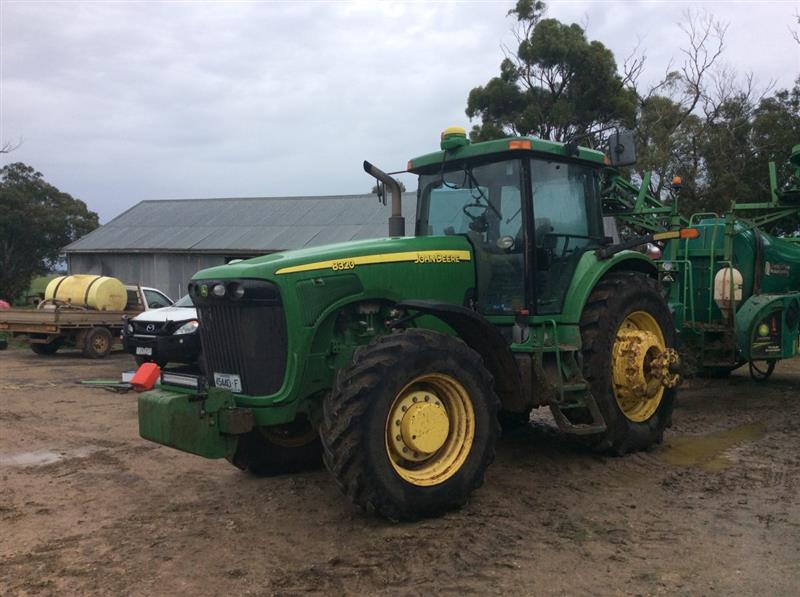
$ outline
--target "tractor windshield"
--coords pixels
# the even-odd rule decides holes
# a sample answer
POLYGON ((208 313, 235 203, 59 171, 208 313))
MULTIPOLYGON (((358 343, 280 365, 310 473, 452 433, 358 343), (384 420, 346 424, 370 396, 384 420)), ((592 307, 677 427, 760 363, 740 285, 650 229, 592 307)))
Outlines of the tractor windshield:
POLYGON ((481 165, 457 165, 452 169, 420 176, 419 187, 420 200, 416 236, 467 234, 481 237, 484 242, 492 242, 504 236, 516 237, 522 229, 520 160, 507 160, 481 165))
POLYGON ((437 172, 420 176, 416 236, 447 235, 466 235, 475 249, 478 287, 476 300, 479 310, 487 314, 512 314, 525 307, 524 260, 524 216, 522 206, 522 161, 518 159, 482 163, 452 164, 437 172))

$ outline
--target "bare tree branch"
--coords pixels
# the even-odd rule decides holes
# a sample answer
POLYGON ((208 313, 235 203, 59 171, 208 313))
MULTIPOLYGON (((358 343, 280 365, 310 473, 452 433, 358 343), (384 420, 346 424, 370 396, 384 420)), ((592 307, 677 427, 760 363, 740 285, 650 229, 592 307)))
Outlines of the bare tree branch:
POLYGON ((15 142, 5 142, 0 148, 0 154, 7 154, 19 148, 23 144, 23 140, 21 137, 15 142))
POLYGON ((639 95, 637 89, 638 80, 644 68, 647 56, 646 51, 642 49, 642 38, 638 36, 636 44, 629 54, 625 57, 622 67, 622 85, 631 88, 637 96, 639 95))
POLYGON ((687 37, 688 47, 681 50, 686 58, 681 70, 684 87, 684 97, 682 102, 684 109, 680 123, 693 112, 703 96, 704 91, 703 87, 704 81, 710 70, 722 54, 724 49, 724 40, 728 25, 716 20, 712 15, 696 13, 689 9, 684 12, 684 20, 679 26, 687 37))

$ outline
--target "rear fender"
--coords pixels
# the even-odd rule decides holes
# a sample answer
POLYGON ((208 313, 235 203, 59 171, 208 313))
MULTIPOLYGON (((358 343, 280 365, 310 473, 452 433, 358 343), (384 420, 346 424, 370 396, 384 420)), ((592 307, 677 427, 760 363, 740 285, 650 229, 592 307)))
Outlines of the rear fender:
POLYGON ((577 267, 566 296, 561 319, 562 323, 579 323, 584 307, 589 296, 599 281, 609 273, 629 271, 639 272, 653 278, 657 278, 658 272, 656 265, 645 255, 636 251, 625 250, 607 259, 598 259, 594 252, 586 252, 581 259, 577 267))

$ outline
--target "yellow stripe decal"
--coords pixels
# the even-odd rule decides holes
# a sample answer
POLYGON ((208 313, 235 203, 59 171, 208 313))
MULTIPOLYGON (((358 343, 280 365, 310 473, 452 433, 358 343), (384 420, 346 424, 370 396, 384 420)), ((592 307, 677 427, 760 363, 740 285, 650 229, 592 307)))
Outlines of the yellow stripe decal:
POLYGON ((669 231, 667 232, 657 233, 653 235, 653 239, 657 241, 664 240, 675 239, 680 238, 680 231, 669 231))
POLYGON ((317 262, 282 268, 276 271, 277 275, 324 269, 330 269, 336 271, 353 269, 357 266, 362 265, 380 264, 402 262, 413 262, 418 264, 429 263, 455 263, 471 260, 471 253, 466 250, 430 250, 426 251, 401 252, 351 257, 317 262))

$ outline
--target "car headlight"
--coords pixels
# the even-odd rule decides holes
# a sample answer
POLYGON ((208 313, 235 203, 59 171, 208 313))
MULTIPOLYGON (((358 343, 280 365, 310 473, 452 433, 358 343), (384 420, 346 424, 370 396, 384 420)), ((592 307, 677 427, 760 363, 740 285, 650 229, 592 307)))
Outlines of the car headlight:
POLYGON ((135 333, 134 332, 134 327, 132 323, 129 323, 127 327, 128 332, 131 334, 135 333))
POLYGON ((199 321, 193 320, 188 322, 187 322, 175 331, 172 335, 180 335, 194 333, 197 329, 199 325, 199 321))

